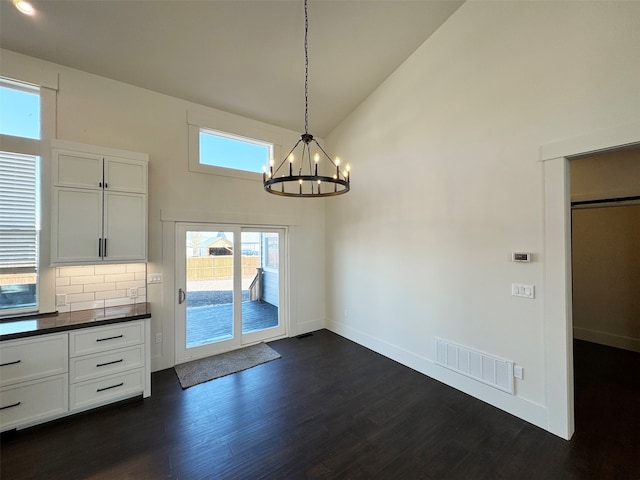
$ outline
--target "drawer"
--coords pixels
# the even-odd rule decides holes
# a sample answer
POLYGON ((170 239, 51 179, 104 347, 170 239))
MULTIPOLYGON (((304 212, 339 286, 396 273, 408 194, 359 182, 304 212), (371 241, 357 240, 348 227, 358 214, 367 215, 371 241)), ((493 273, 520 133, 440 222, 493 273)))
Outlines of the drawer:
POLYGON ((0 430, 5 430, 37 423, 60 416, 68 411, 68 374, 60 375, 4 387, 0 391, 0 430))
POLYGON ((7 341, 0 343, 0 386, 31 380, 42 377, 66 373, 68 361, 68 334, 59 334, 33 337, 25 339, 7 341))
POLYGON ((70 390, 70 410, 79 410, 108 403, 143 393, 144 387, 144 369, 137 369, 131 371, 125 372, 71 385, 70 390))
POLYGON ((104 327, 96 327, 83 329, 69 333, 69 348, 71 357, 101 352, 113 349, 136 345, 144 343, 144 324, 140 321, 120 323, 104 327))
POLYGON ((133 369, 143 367, 145 359, 144 352, 144 344, 132 347, 113 350, 96 354, 72 358, 70 361, 69 371, 70 375, 70 383, 75 383, 106 375, 133 369))

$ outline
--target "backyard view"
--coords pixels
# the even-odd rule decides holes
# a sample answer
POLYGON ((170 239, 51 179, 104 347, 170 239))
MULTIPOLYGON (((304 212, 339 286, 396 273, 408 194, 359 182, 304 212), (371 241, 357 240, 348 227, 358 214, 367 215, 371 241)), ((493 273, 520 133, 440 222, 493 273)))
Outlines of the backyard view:
MULTIPOLYGON (((187 347, 189 348, 233 338, 234 308, 234 234, 230 232, 188 231, 186 240, 187 250, 187 281, 186 285, 187 321, 187 347)), ((259 232, 241 232, 241 300, 242 334, 273 327, 278 325, 278 286, 277 281, 278 257, 278 234, 259 232)))

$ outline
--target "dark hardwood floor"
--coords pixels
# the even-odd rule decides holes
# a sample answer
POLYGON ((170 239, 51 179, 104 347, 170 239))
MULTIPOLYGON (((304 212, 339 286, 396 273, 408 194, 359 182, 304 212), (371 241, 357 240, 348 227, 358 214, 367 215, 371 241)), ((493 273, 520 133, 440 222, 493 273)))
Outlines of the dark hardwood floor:
POLYGON ((306 338, 292 338, 269 343, 283 358, 182 391, 172 368, 153 374, 153 397, 126 402, 3 436, 1 452, 1 479, 302 479, 306 478, 403 479, 640 479, 640 355, 576 341, 576 435, 568 442, 323 329, 306 338))

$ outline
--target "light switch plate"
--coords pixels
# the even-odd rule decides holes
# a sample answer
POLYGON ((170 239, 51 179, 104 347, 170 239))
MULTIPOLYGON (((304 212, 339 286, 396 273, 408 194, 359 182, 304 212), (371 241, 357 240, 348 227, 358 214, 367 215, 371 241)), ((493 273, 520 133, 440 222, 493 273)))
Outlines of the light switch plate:
POLYGON ((516 296, 521 297, 533 299, 535 298, 535 286, 533 285, 522 284, 512 283, 512 288, 511 292, 512 296, 516 296))
POLYGON ((147 277, 147 283, 150 284, 162 283, 162 273, 149 273, 147 277))

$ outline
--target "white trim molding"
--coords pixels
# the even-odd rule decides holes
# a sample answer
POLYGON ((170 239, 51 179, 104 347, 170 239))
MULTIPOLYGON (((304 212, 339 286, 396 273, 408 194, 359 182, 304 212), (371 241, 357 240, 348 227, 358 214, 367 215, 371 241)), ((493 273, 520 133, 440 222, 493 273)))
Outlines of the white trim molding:
POLYGON ((640 143, 640 122, 635 122, 540 146, 540 160, 543 164, 544 176, 544 249, 543 258, 544 280, 544 307, 547 426, 547 430, 565 439, 570 439, 575 429, 573 383, 573 343, 571 269, 570 195, 569 174, 569 158, 619 148, 640 143))

